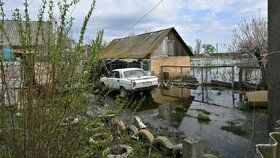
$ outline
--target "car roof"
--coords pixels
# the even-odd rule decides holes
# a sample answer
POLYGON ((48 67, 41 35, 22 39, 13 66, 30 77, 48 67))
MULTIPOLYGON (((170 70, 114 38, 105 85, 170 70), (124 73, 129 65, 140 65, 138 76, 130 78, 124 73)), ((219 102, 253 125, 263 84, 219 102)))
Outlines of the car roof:
POLYGON ((138 70, 142 70, 144 69, 136 68, 124 68, 120 69, 115 69, 111 71, 125 71, 138 70))

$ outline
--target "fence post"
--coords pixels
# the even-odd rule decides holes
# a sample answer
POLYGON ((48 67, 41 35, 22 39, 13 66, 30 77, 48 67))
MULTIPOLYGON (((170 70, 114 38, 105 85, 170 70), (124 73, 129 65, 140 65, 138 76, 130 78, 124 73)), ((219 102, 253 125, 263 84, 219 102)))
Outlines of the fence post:
POLYGON ((209 71, 208 66, 205 71, 206 73, 206 77, 205 75, 206 84, 208 80, 208 69, 209 71))
POLYGON ((243 72, 243 68, 241 67, 239 67, 239 90, 243 89, 242 88, 241 86, 242 86, 243 72))
MULTIPOLYGON (((193 69, 192 67, 193 73, 192 77, 193 76, 195 76, 194 63, 193 64, 193 69)), ((191 68, 191 67, 190 66, 190 68, 191 68)))
POLYGON ((161 77, 162 82, 164 78, 163 73, 163 66, 161 66, 161 73, 160 75, 161 77))
POLYGON ((201 83, 202 97, 202 102, 204 102, 204 90, 203 79, 204 81, 203 72, 203 66, 201 69, 201 83))
POLYGON ((234 66, 232 66, 232 90, 234 90, 234 66))
POLYGON ((203 66, 201 69, 201 84, 203 87, 203 81, 204 83, 203 79, 204 81, 203 72, 203 66))
POLYGON ((181 81, 181 87, 183 84, 183 78, 182 69, 182 65, 180 68, 181 81))
POLYGON ((203 139, 201 137, 193 136, 189 136, 183 140, 182 151, 182 157, 185 158, 202 158, 204 153, 203 139))

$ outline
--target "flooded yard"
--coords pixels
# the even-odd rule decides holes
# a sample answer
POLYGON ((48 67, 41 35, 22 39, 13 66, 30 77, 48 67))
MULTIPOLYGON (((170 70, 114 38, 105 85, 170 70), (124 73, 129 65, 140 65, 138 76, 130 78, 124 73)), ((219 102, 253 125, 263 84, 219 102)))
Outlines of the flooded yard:
MULTIPOLYGON (((148 96, 138 114, 144 121, 150 124, 155 128, 164 129, 168 129, 169 132, 180 132, 184 135, 194 135, 201 136, 205 141, 205 147, 207 152, 216 154, 221 157, 253 157, 255 150, 254 144, 258 143, 266 142, 265 136, 267 132, 266 111, 265 109, 254 109, 245 106, 242 100, 239 99, 240 92, 229 90, 217 90, 210 87, 199 87, 195 90, 184 88, 173 87, 168 90, 159 88, 154 90, 151 96, 148 96), (208 116, 209 120, 205 121, 199 119, 199 113, 208 116)), ((179 144, 178 140, 172 140, 174 142, 179 144)))
MULTIPOLYGON (((143 102, 143 106, 139 109, 138 114, 144 121, 152 126, 156 131, 161 130, 165 130, 165 135, 169 135, 172 142, 176 144, 181 143, 184 136, 194 135, 203 137, 206 153, 212 153, 220 157, 238 158, 249 157, 253 157, 255 153, 255 145, 258 143, 263 143, 267 141, 267 113, 267 109, 259 109, 246 106, 243 99, 244 92, 220 87, 201 86, 191 89, 183 86, 170 84, 167 88, 157 88, 152 91, 150 95, 144 95, 146 99, 143 102), (181 136, 172 137, 172 135, 176 134, 181 136)), ((203 70, 199 68, 193 69, 188 68, 181 70, 181 75, 193 76, 197 79, 199 83, 208 83, 212 80, 231 82, 233 74, 234 81, 238 81, 238 66, 243 65, 247 60, 223 59, 192 59, 192 66, 195 67, 211 65, 211 66, 220 65, 233 65, 233 68, 221 67, 203 70)), ((260 73, 259 69, 252 69, 245 71, 243 81, 254 83, 260 83, 260 73)), ((136 94, 133 98, 140 99, 144 97, 136 94)), ((166 68, 164 71, 170 70, 170 68, 166 68)))

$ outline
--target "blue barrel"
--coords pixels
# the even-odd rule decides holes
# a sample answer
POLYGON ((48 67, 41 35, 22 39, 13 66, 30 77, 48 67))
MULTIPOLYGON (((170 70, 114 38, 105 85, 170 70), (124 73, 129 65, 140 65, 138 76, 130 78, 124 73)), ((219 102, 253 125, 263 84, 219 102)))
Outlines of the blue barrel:
POLYGON ((12 58, 12 52, 10 48, 4 48, 2 49, 3 55, 3 60, 6 61, 10 61, 12 58))

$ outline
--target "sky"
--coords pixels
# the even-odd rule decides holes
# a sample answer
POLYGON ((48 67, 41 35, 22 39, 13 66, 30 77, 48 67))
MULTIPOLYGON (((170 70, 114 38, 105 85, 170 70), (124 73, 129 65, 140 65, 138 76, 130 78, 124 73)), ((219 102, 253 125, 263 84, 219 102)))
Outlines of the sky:
MULTIPOLYGON (((109 42, 113 39, 124 37, 131 33, 136 34, 140 34, 149 31, 156 31, 162 29, 173 27, 177 30, 187 44, 193 47, 195 46, 195 40, 200 39, 204 43, 215 45, 229 44, 232 38, 232 30, 239 25, 238 24, 242 18, 249 18, 253 15, 257 15, 261 9, 261 14, 265 17, 267 17, 267 0, 165 0, 145 18, 138 24, 130 30, 127 30, 162 0, 97 0, 94 12, 89 22, 85 37, 87 42, 94 38, 99 30, 104 30, 104 41, 109 42)), ((81 0, 75 7, 71 7, 69 11, 75 19, 73 27, 70 34, 73 38, 77 39, 79 35, 79 31, 81 27, 83 20, 89 9, 91 2, 90 0, 81 0)), ((11 19, 12 11, 17 8, 23 11, 24 7, 24 0, 2 0, 4 3, 4 9, 8 19, 11 19)), ((29 8, 32 20, 36 20, 36 16, 41 5, 40 0, 28 0, 29 8)), ((58 8, 55 12, 57 20, 58 18, 58 8)), ((226 50, 220 46, 220 51, 224 51, 226 50)))

